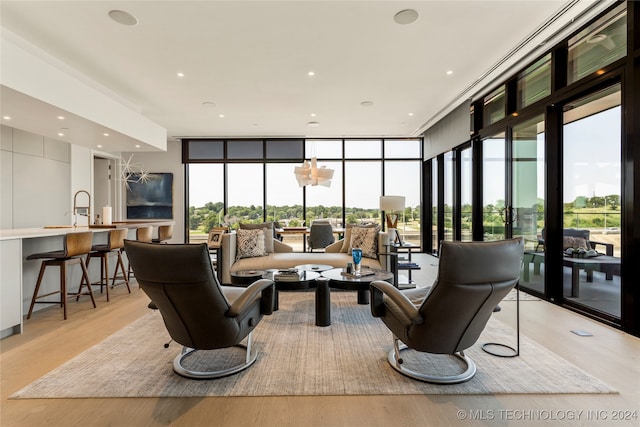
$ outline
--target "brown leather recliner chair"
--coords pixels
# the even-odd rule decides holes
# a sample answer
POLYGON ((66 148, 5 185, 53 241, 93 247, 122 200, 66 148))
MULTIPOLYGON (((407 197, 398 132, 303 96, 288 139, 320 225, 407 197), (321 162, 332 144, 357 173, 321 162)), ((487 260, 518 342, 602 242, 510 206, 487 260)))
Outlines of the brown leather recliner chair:
POLYGON ((125 248, 139 285, 160 311, 167 329, 172 339, 185 347, 175 359, 173 366, 175 372, 185 377, 201 379, 217 378, 237 373, 253 364, 258 354, 251 348, 252 332, 263 316, 273 314, 275 287, 272 280, 260 279, 246 288, 226 287, 220 286, 214 273, 207 245, 166 244, 161 245, 126 240, 125 248), (244 362, 232 367, 204 371, 195 371, 184 366, 185 359, 199 350, 209 350, 229 348, 235 346, 245 347, 246 355, 244 362), (240 343, 246 338, 246 346, 240 343))
POLYGON ((401 373, 415 379, 438 384, 450 384, 468 381, 476 374, 476 364, 463 352, 476 342, 497 305, 518 282, 521 268, 524 246, 522 238, 489 242, 459 242, 443 241, 441 245, 438 276, 432 287, 400 291, 388 282, 377 281, 371 282, 371 311, 374 317, 380 317, 393 334, 394 348, 388 353, 388 360, 392 367, 401 373), (461 374, 446 376, 431 375, 404 367, 400 352, 408 348, 427 353, 454 355, 465 363, 467 369, 461 374))

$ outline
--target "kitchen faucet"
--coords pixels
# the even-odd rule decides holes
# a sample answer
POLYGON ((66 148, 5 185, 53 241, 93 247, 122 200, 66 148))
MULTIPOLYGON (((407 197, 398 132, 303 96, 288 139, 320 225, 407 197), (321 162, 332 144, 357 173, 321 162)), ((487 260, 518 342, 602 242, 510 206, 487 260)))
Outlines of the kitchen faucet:
POLYGON ((77 215, 79 214, 78 209, 86 209, 86 215, 88 219, 88 226, 91 222, 91 196, 89 192, 85 190, 79 190, 74 194, 73 207, 74 221, 73 228, 77 227, 77 215), (86 193, 88 200, 88 206, 77 206, 77 197, 79 193, 86 193))

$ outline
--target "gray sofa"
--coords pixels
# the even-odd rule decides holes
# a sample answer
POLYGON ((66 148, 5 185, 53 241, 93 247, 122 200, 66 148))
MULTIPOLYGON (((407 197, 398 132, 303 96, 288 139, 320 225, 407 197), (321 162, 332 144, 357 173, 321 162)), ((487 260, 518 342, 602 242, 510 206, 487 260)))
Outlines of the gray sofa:
MULTIPOLYGON (((294 252, 292 247, 274 238, 274 252, 258 257, 236 259, 236 233, 227 233, 222 235, 222 240, 217 265, 219 281, 226 285, 231 284, 231 272, 243 270, 260 270, 289 268, 304 264, 326 264, 335 267, 346 267, 347 263, 352 261, 351 255, 343 247, 344 240, 340 240, 326 247, 325 252, 294 252)), ((362 266, 387 270, 387 257, 383 255, 376 259, 363 257, 362 266)), ((387 232, 379 232, 378 237, 378 253, 386 253, 389 239, 387 232)))

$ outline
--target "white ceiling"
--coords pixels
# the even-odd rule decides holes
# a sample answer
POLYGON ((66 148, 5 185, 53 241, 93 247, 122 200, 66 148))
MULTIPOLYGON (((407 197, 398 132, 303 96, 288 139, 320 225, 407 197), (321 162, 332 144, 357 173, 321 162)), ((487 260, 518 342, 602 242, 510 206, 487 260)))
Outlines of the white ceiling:
MULTIPOLYGON (((479 79, 565 5, 570 1, 261 1, 1 1, 1 26, 47 52, 121 98, 141 114, 166 129, 169 139, 185 136, 243 137, 247 136, 282 137, 302 136, 323 137, 346 136, 418 136, 431 123, 469 96, 470 88, 480 90, 479 79), (113 9, 125 10, 139 19, 136 26, 124 26, 111 20, 107 12, 113 9), (411 7, 420 14, 416 22, 400 26, 393 19, 395 13, 411 7), (362 101, 373 101, 373 106, 361 107, 362 101), (310 120, 320 123, 318 127, 308 127, 310 120), (205 106, 202 102, 212 102, 216 106, 205 106)), ((45 134, 47 126, 61 127, 56 118, 40 115, 29 103, 3 97, 2 112, 18 116, 30 115, 28 122, 40 122, 38 133, 45 134)), ((534 49, 545 39, 540 37, 531 39, 534 49)))

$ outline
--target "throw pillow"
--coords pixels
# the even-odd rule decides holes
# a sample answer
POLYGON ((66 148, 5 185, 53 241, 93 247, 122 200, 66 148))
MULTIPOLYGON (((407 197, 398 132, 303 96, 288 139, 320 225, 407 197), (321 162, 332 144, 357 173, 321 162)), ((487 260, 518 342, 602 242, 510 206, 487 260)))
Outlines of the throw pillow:
POLYGON ((581 237, 563 236, 563 250, 570 248, 582 248, 586 250, 591 250, 586 239, 581 237))
POLYGON ((237 239, 236 260, 243 258, 266 256, 264 241, 264 229, 247 230, 243 229, 237 229, 237 239))
POLYGON ((264 235, 265 237, 264 241, 265 245, 265 251, 268 253, 274 253, 274 244, 273 240, 275 231, 274 229, 273 222, 265 222, 259 224, 239 223, 240 229, 251 230, 260 229, 264 231, 264 235))
POLYGON ((353 228, 378 228, 379 231, 379 227, 377 224, 355 225, 351 224, 347 224, 345 229, 345 233, 343 239, 343 244, 341 248, 340 252, 345 253, 351 253, 351 248, 350 244, 351 240, 351 233, 353 228))
POLYGON ((379 231, 379 227, 377 225, 375 228, 367 227, 353 227, 351 231, 350 246, 349 253, 351 248, 358 248, 362 249, 364 258, 365 257, 377 259, 377 235, 379 231))

